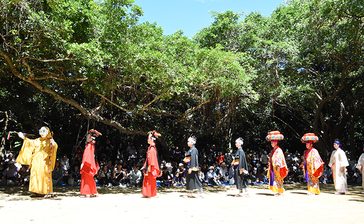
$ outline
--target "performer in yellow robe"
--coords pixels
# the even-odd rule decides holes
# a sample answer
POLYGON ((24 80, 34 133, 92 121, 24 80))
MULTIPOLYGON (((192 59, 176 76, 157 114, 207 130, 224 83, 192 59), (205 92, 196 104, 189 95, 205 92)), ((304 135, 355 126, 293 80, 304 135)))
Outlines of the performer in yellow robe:
POLYGON ((21 149, 17 158, 16 162, 25 165, 29 165, 30 171, 29 191, 34 193, 43 195, 47 195, 53 192, 52 177, 52 172, 54 168, 56 160, 56 154, 58 146, 56 142, 53 139, 52 133, 48 127, 42 127, 39 131, 40 137, 36 139, 30 139, 24 136, 23 132, 19 132, 18 135, 20 138, 24 139, 23 145, 21 149))
POLYGON ((313 133, 306 133, 301 139, 302 142, 306 144, 306 149, 304 153, 303 168, 304 176, 307 183, 308 189, 308 194, 313 194, 317 195, 320 194, 319 183, 319 179, 321 176, 323 172, 324 168, 324 163, 321 158, 318 152, 314 147, 313 149, 313 144, 317 142, 318 141, 318 137, 313 133))
POLYGON ((269 189, 273 191, 277 196, 282 194, 284 191, 283 185, 284 179, 287 176, 288 172, 287 164, 286 163, 284 154, 282 150, 278 145, 279 141, 284 139, 284 136, 278 131, 270 131, 266 137, 266 140, 271 142, 272 150, 269 156, 268 172, 267 174, 269 181, 269 189))

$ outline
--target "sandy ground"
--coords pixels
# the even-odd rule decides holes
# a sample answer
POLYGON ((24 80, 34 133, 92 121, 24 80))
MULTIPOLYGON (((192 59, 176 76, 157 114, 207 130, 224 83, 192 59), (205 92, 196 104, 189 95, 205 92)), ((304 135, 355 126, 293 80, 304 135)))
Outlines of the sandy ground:
POLYGON ((0 216, 1 224, 10 223, 50 223, 54 224, 59 223, 155 223, 196 223, 200 224, 207 223, 294 223, 327 223, 364 224, 364 194, 360 193, 358 188, 347 195, 336 195, 328 191, 318 196, 307 196, 305 190, 287 190, 284 195, 279 197, 273 196, 269 190, 265 189, 249 188, 249 197, 234 197, 230 195, 236 192, 232 189, 216 192, 205 192, 196 198, 186 198, 184 192, 159 192, 157 197, 149 199, 141 197, 140 193, 115 193, 101 194, 95 198, 82 198, 78 196, 76 191, 71 194, 57 193, 55 198, 47 199, 31 198, 27 195, 21 195, 13 193, 0 192, 0 216))

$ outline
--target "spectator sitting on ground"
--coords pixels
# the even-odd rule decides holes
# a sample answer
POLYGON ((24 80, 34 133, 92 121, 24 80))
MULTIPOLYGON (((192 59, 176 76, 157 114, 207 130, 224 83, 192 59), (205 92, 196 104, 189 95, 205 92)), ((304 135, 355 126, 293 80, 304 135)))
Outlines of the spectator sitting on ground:
POLYGON ((80 179, 81 177, 79 167, 78 165, 74 165, 73 168, 73 169, 68 176, 68 185, 71 186, 78 186, 80 183, 80 179))
POLYGON ((108 169, 108 167, 106 164, 102 166, 98 173, 97 180, 98 178, 98 184, 101 186, 108 186, 108 187, 112 186, 111 182, 111 178, 112 174, 110 169, 108 169))
POLYGON ((176 171, 175 176, 175 186, 184 186, 186 184, 185 173, 186 169, 184 167, 183 163, 179 163, 179 165, 176 171))
POLYGON ((125 170, 123 168, 121 163, 119 162, 114 169, 114 171, 112 177, 112 184, 115 186, 125 187, 126 181, 126 175, 127 177, 125 170))
POLYGON ((30 173, 29 166, 25 165, 22 165, 20 168, 19 172, 18 170, 18 174, 19 180, 18 181, 19 185, 24 186, 28 184, 29 182, 30 177, 30 173))
POLYGON ((55 167, 52 173, 53 185, 57 186, 61 186, 63 184, 62 182, 63 178, 63 174, 59 161, 57 160, 55 164, 55 167))
POLYGON ((169 171, 169 167, 165 166, 163 166, 162 169, 162 174, 160 178, 159 179, 162 187, 169 187, 173 185, 173 174, 169 171))
POLYGON ((220 186, 221 184, 217 177, 217 175, 214 169, 214 166, 210 166, 209 169, 206 174, 206 180, 209 186, 220 186))
POLYGON ((227 167, 225 162, 223 162, 218 170, 218 176, 221 183, 225 184, 229 184, 229 171, 227 167))
POLYGON ((142 174, 141 172, 135 164, 132 169, 128 174, 127 177, 128 175, 129 181, 129 186, 133 187, 137 187, 141 186, 142 174))
POLYGON ((8 164, 8 166, 3 172, 4 183, 7 185, 17 185, 18 181, 18 172, 20 169, 21 165, 14 162, 15 161, 10 161, 8 164))
POLYGON ((68 155, 63 155, 63 156, 60 161, 60 165, 63 171, 65 172, 69 170, 70 168, 69 160, 67 156, 68 155))

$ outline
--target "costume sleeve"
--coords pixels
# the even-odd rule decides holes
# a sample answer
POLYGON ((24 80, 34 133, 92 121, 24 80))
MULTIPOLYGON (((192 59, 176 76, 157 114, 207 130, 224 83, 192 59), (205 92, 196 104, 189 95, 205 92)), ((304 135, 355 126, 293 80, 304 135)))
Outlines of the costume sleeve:
POLYGON ((278 150, 277 149, 275 158, 273 160, 273 165, 280 168, 279 169, 279 170, 281 178, 285 178, 288 174, 288 170, 285 159, 284 155, 282 151, 283 150, 278 150))
POLYGON ((51 151, 52 149, 51 162, 51 169, 53 172, 55 165, 56 161, 56 157, 58 146, 58 145, 55 141, 54 144, 53 143, 51 147, 52 147, 51 151))
POLYGON ((34 153, 35 144, 35 140, 30 139, 26 138, 24 138, 23 144, 18 156, 16 160, 17 163, 24 165, 31 165, 32 157, 33 151, 34 153))
POLYGON ((196 148, 195 148, 191 150, 191 156, 190 167, 192 168, 197 167, 195 168, 199 167, 198 160, 198 152, 196 148))
POLYGON ((344 151, 342 149, 339 155, 340 155, 340 165, 341 167, 345 167, 349 166, 348 160, 346 155, 344 151))
POLYGON ((358 162, 356 168, 361 171, 364 166, 364 153, 359 157, 358 162))
POLYGON ((321 158, 317 150, 316 149, 312 151, 312 165, 313 171, 312 173, 314 177, 318 178, 322 175, 324 168, 324 163, 321 158))
POLYGON ((336 150, 332 152, 330 158, 330 160, 328 166, 331 167, 332 167, 335 162, 335 158, 334 155, 336 151, 336 150))
POLYGON ((247 171, 248 171, 248 167, 246 159, 245 153, 242 149, 239 153, 239 169, 243 168, 244 169, 247 171))

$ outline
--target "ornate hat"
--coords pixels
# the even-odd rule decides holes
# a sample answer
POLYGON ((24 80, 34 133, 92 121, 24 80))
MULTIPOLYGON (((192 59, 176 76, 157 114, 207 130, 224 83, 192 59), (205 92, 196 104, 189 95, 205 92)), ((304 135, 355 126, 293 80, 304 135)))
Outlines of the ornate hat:
POLYGON ((279 141, 284 139, 283 133, 282 135, 279 131, 270 131, 266 137, 266 140, 269 141, 279 141))
POLYGON ((313 133, 306 133, 306 135, 305 133, 301 139, 302 143, 305 143, 310 142, 315 143, 319 140, 318 136, 317 136, 313 133))
POLYGON ((162 135, 155 130, 152 131, 149 131, 148 134, 148 138, 153 138, 151 139, 156 140, 156 138, 160 137, 162 135))
POLYGON ((88 132, 91 136, 98 137, 102 135, 100 132, 95 129, 90 129, 88 132))

